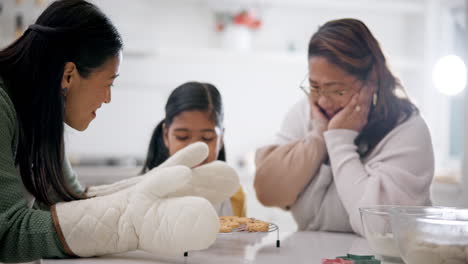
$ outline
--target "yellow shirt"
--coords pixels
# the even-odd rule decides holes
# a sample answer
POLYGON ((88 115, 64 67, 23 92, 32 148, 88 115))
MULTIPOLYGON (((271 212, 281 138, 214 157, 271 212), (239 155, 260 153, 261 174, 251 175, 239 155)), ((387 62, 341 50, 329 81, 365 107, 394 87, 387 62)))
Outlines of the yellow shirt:
POLYGON ((245 217, 246 215, 246 211, 245 194, 241 186, 236 193, 230 198, 233 214, 234 216, 245 217))

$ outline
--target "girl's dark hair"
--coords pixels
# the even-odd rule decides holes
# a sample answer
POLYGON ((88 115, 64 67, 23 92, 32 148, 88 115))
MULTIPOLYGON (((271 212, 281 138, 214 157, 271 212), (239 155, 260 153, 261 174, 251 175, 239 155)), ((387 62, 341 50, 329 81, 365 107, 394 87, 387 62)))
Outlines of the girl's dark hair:
POLYGON ((21 37, 0 52, 0 75, 5 82, 7 91, 14 105, 19 123, 19 139, 15 162, 19 168, 23 183, 28 191, 40 202, 50 205, 54 203, 54 195, 64 201, 69 201, 83 198, 83 195, 75 193, 65 182, 63 169, 64 157, 64 99, 61 85, 65 64, 70 61, 75 64, 80 75, 86 78, 97 68, 101 66, 109 59, 117 55, 122 48, 122 39, 118 32, 109 19, 94 5, 82 0, 61 0, 53 3, 40 15, 35 24, 31 25, 21 37))
MULTIPOLYGON (((175 117, 183 112, 196 110, 208 112, 217 126, 222 127, 223 125, 223 110, 222 99, 220 94, 216 87, 209 83, 187 82, 176 88, 170 95, 165 107, 165 118, 156 127, 151 138, 146 160, 141 173, 145 173, 153 168, 158 166, 166 160, 169 156, 169 151, 164 143, 163 134, 163 124, 165 124, 167 128, 169 128, 175 117)), ((218 160, 226 161, 225 149, 224 144, 218 154, 218 160)))
POLYGON ((317 57, 324 57, 331 63, 337 66, 362 81, 371 81, 374 74, 377 87, 376 91, 378 98, 376 105, 371 108, 369 115, 367 124, 356 139, 355 143, 360 147, 363 143, 368 146, 365 151, 361 153, 361 157, 365 155, 377 145, 399 122, 403 122, 409 118, 413 112, 418 112, 418 109, 409 101, 407 97, 398 97, 396 93, 398 88, 404 94, 404 90, 400 82, 391 72, 386 63, 386 60, 378 42, 364 23, 355 19, 341 19, 328 22, 319 28, 317 32, 313 35, 309 43, 308 50, 308 58, 317 57))

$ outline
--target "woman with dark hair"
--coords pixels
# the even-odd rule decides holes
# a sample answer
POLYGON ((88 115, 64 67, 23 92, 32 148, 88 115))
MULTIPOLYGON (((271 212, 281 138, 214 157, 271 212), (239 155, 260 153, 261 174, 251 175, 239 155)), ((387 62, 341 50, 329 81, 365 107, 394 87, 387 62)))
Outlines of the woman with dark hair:
POLYGON ((63 134, 64 123, 77 130, 85 130, 102 104, 111 102, 111 85, 118 75, 122 48, 122 39, 110 20, 95 6, 83 0, 62 0, 52 3, 26 31, 20 38, 0 52, 0 185, 2 189, 0 196, 0 262, 22 262, 45 258, 65 258, 73 256, 92 256, 122 252, 139 249, 154 253, 169 254, 181 254, 186 251, 208 248, 214 241, 219 228, 219 220, 212 205, 229 197, 238 189, 238 178, 234 170, 222 162, 204 166, 195 167, 205 160, 208 154, 207 145, 200 143, 185 149, 158 167, 137 178, 107 186, 90 187, 86 192, 78 182, 65 155, 63 134), (204 189, 201 185, 206 180, 218 185, 219 193, 204 189))
MULTIPOLYGON (((206 143, 209 149, 209 153, 207 158, 202 164, 206 164, 217 160, 226 161, 225 149, 223 140, 224 130, 223 122, 224 116, 223 105, 221 95, 216 87, 209 83, 191 82, 187 82, 177 87, 170 95, 165 107, 165 118, 161 120, 154 130, 151 138, 146 160, 141 173, 145 173, 164 162, 171 156, 181 149, 195 142, 200 141, 206 143)), ((220 204, 214 206, 219 216, 228 215, 245 216, 245 195, 241 187, 236 194, 229 199, 220 204)))
POLYGON ((390 72, 379 44, 364 23, 355 19, 341 19, 327 22, 311 38, 308 49, 309 72, 301 85, 308 97, 294 105, 285 118, 275 144, 261 148, 256 153, 256 175, 254 183, 258 198, 264 205, 275 206, 291 210, 300 230, 353 231, 362 235, 359 208, 377 205, 430 205, 429 188, 434 174, 434 156, 429 131, 417 109, 406 97, 399 80, 390 72))

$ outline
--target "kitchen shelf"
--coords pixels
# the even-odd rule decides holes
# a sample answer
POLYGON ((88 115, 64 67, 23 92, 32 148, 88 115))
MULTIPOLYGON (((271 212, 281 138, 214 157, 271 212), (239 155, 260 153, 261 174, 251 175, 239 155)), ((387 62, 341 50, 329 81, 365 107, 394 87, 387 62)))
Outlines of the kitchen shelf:
MULTIPOLYGON (((258 60, 272 61, 280 63, 295 63, 302 64, 307 63, 306 55, 307 56, 306 50, 302 52, 268 51, 258 51, 254 50, 248 51, 237 51, 218 48, 199 48, 195 49, 187 48, 160 48, 150 51, 126 50, 124 52, 124 57, 133 60, 157 60, 173 58, 183 58, 188 60, 193 59, 205 59, 216 60, 243 61, 247 58, 249 61, 258 60)), ((387 59, 392 66, 405 70, 413 70, 420 69, 424 64, 422 58, 405 58, 401 56, 396 56, 387 59)))
POLYGON ((218 48, 198 48, 194 49, 190 48, 159 48, 150 51, 128 50, 124 50, 124 56, 133 60, 136 59, 145 59, 158 60, 168 58, 184 58, 188 59, 197 58, 207 58, 215 60, 241 60, 247 58, 250 60, 256 59, 267 60, 290 63, 301 63, 306 62, 306 52, 292 52, 270 51, 257 51, 253 50, 249 51, 237 51, 218 48))

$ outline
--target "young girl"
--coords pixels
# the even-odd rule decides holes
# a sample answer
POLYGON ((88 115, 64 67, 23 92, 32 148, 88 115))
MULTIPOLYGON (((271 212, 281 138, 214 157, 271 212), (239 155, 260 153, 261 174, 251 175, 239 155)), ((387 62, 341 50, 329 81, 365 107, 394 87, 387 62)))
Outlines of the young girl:
MULTIPOLYGON (((201 141, 206 143, 209 148, 209 154, 203 164, 209 163, 215 160, 226 161, 225 148, 223 142, 224 129, 223 124, 223 108, 221 96, 216 87, 208 83, 188 82, 181 85, 174 90, 169 97, 165 108, 166 116, 157 126, 154 131, 151 139, 147 156, 142 172, 144 173, 159 165, 179 150, 194 142, 201 141)), ((245 196, 241 187, 234 196, 215 207, 219 215, 228 215, 245 216, 245 196)))

